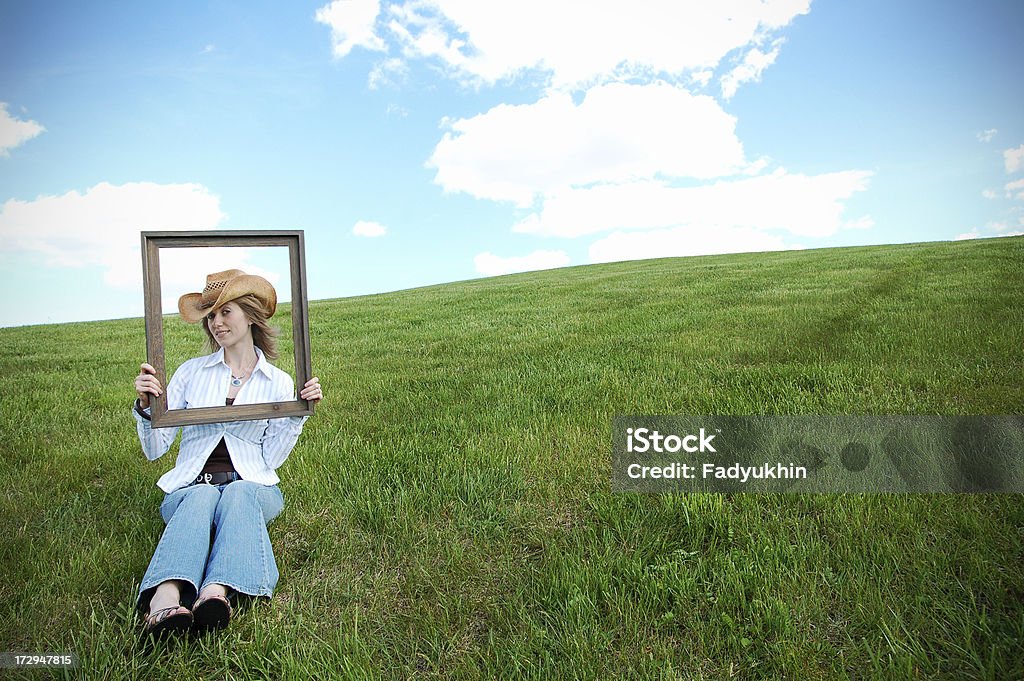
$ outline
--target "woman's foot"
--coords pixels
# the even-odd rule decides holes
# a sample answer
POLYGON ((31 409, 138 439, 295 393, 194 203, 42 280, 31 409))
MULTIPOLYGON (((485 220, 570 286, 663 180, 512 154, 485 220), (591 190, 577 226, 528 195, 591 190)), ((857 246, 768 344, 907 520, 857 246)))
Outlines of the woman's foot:
POLYGON ((153 609, 145 616, 144 633, 155 638, 161 639, 170 634, 184 633, 192 627, 193 621, 193 614, 186 607, 179 605, 173 605, 168 607, 153 609))
POLYGON ((179 580, 167 580, 158 584, 152 595, 149 604, 149 612, 152 613, 171 607, 181 605, 181 590, 183 582, 179 580))
POLYGON ((228 595, 229 589, 223 585, 211 584, 204 588, 193 605, 192 613, 195 627, 198 631, 203 632, 224 628, 228 625, 233 612, 228 595))
POLYGON ((170 633, 177 633, 186 631, 192 626, 193 616, 189 610, 180 604, 180 598, 181 582, 177 580, 168 580, 158 585, 149 602, 149 610, 144 619, 144 633, 160 638, 170 633))

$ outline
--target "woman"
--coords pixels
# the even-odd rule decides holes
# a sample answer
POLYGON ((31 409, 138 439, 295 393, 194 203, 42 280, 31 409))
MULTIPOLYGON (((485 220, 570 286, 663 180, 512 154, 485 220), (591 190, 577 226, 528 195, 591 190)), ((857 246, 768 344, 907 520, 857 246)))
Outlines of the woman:
MULTIPOLYGON (((279 576, 266 527, 282 510, 284 501, 275 471, 286 460, 308 417, 285 417, 276 419, 184 426, 176 464, 156 483, 166 494, 160 509, 166 527, 142 581, 137 608, 145 614, 145 632, 155 635, 190 629, 207 630, 226 626, 232 614, 231 598, 236 592, 270 598, 279 576)), ((290 376, 266 361, 277 357, 275 333, 266 323, 276 310, 277 294, 267 279, 234 269, 208 275, 204 292, 183 295, 179 300, 179 313, 186 322, 203 324, 212 354, 187 361, 179 367, 167 385, 168 410, 294 400, 294 383, 290 376)), ((164 392, 151 365, 143 363, 134 384, 138 397, 133 411, 145 457, 152 461, 166 453, 178 433, 176 428, 152 429, 149 415, 150 397, 164 392)), ((313 377, 304 386, 299 397, 315 402, 323 398, 318 378, 313 377)))

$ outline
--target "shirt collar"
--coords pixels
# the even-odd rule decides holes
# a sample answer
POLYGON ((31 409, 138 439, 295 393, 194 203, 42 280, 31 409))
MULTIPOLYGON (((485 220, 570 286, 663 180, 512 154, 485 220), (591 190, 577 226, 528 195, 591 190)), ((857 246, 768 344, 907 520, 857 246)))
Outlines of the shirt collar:
POLYGON ((272 378, 269 364, 260 348, 253 346, 257 354, 258 358, 257 364, 253 372, 260 371, 269 378, 272 378))
MULTIPOLYGON (((253 346, 258 358, 258 360, 253 372, 260 371, 269 378, 272 378, 269 364, 266 359, 264 354, 258 346, 253 346)), ((210 354, 203 366, 206 368, 222 364, 227 366, 224 360, 224 351, 221 347, 216 353, 210 354)))
POLYGON ((217 364, 223 363, 223 356, 224 352, 222 347, 218 351, 208 356, 206 361, 203 366, 206 368, 211 367, 217 364))

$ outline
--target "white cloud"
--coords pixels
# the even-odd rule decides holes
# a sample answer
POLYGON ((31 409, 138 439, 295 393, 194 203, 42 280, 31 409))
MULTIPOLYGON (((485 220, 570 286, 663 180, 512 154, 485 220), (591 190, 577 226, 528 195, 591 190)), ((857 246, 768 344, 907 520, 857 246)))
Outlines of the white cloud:
POLYGON ((397 39, 405 56, 411 58, 438 58, 449 66, 460 66, 466 62, 460 50, 467 45, 465 41, 447 34, 442 17, 419 14, 418 10, 424 3, 409 2, 404 5, 391 5, 389 9, 393 18, 387 24, 388 28, 397 39))
POLYGON ((1004 190, 1005 188, 1007 198, 1024 199, 1024 179, 1005 184, 1004 190))
POLYGON ((981 234, 975 227, 971 232, 963 233, 954 237, 954 241, 966 240, 984 238, 994 238, 1020 236, 1024 236, 1024 231, 1009 231, 993 234, 981 234))
POLYGON ((1013 173, 1024 167, 1024 143, 1020 146, 1013 149, 1008 149, 1003 152, 1006 173, 1013 173))
POLYGON ((552 93, 533 104, 496 106, 483 114, 451 122, 427 164, 438 169, 434 181, 448 191, 465 192, 479 198, 512 201, 523 207, 531 204, 536 196, 568 187, 601 182, 621 182, 665 176, 674 177, 713 178, 750 170, 735 131, 735 118, 725 113, 712 97, 695 95, 664 83, 641 85, 614 83, 591 88, 579 105, 566 93, 552 93))
POLYGON ((690 84, 695 88, 700 89, 708 86, 715 73, 711 70, 704 70, 693 73, 690 77, 690 84))
MULTIPOLYGON (((289 278, 282 277, 282 273, 289 273, 287 261, 282 262, 280 271, 268 270, 253 263, 253 258, 257 251, 269 249, 234 247, 204 247, 183 249, 173 248, 160 249, 160 264, 163 308, 165 312, 177 312, 177 300, 182 294, 202 291, 208 274, 231 269, 239 269, 247 273, 262 276, 275 286, 279 302, 290 301, 289 278)), ((132 288, 141 286, 141 269, 131 268, 139 271, 131 273, 134 280, 128 279, 116 284, 125 288, 132 288)), ((142 259, 136 248, 135 260, 142 259)))
MULTIPOLYGON (((447 122, 448 129, 428 163, 438 170, 434 180, 448 191, 461 191, 482 199, 510 201, 533 209, 513 227, 514 231, 544 236, 574 237, 616 230, 664 230, 681 227, 709 230, 781 230, 802 236, 825 237, 845 228, 867 228, 873 224, 869 217, 845 218, 845 201, 867 187, 871 172, 847 171, 813 175, 791 174, 781 169, 758 176, 766 161, 748 162, 735 132, 735 122, 711 96, 697 96, 666 83, 643 85, 613 83, 592 87, 578 104, 566 93, 551 92, 533 105, 500 105, 475 117, 447 122), (692 186, 692 180, 715 180, 719 182, 692 186)), ((750 241, 758 248, 778 248, 782 242, 764 237, 768 241, 750 241)))
POLYGON ((721 79, 721 86, 723 98, 727 100, 732 98, 741 84, 748 82, 755 82, 759 81, 764 70, 774 62, 778 55, 783 41, 780 39, 775 41, 769 52, 764 52, 756 47, 749 50, 741 63, 721 79))
POLYGON ((995 137, 999 130, 993 128, 980 132, 976 134, 977 138, 980 142, 986 143, 991 141, 995 137))
POLYGON ((996 191, 989 189, 984 189, 982 193, 983 198, 990 199, 995 199, 998 195, 996 191))
POLYGON ((683 226, 708 230, 729 229, 777 229, 804 236, 826 236, 844 228, 864 228, 871 225, 870 217, 847 221, 843 219, 844 201, 867 187, 871 172, 847 171, 816 175, 791 174, 779 169, 770 174, 734 181, 724 181, 697 187, 674 187, 658 180, 564 190, 545 197, 541 210, 530 215, 513 227, 514 231, 548 236, 573 237, 618 229, 651 229, 683 226))
POLYGON ((375 65, 368 76, 368 85, 369 89, 374 90, 378 89, 383 85, 391 85, 406 78, 408 71, 408 67, 401 59, 395 58, 390 58, 382 61, 375 65))
POLYGON ((7 103, 0 102, 0 157, 9 157, 9 150, 15 148, 45 131, 43 126, 35 121, 29 120, 21 120, 13 117, 7 110, 7 103))
POLYGON ((1024 228, 1024 217, 1018 219, 1017 229, 1009 225, 1005 222, 990 222, 986 224, 984 231, 975 226, 970 232, 963 233, 958 235, 953 238, 954 241, 985 238, 1020 236, 1024 234, 1019 228, 1024 228))
POLYGON ((158 184, 142 182, 121 185, 97 184, 83 193, 71 191, 59 196, 41 196, 29 202, 11 198, 0 209, 0 240, 2 251, 31 253, 43 257, 47 266, 66 267, 97 265, 105 267, 104 282, 112 286, 132 288, 141 285, 141 262, 139 252, 139 232, 153 230, 202 230, 214 228, 226 217, 220 208, 219 199, 200 184, 158 184))
POLYGON ((595 263, 656 258, 748 252, 788 250, 801 247, 797 245, 787 245, 781 237, 765 233, 754 229, 729 227, 707 230, 680 227, 671 229, 636 232, 616 232, 593 243, 588 250, 590 262, 595 263))
MULTIPOLYGON (((538 101, 522 105, 502 104, 476 116, 442 121, 445 129, 427 164, 436 170, 434 181, 447 192, 461 192, 480 199, 511 202, 529 211, 513 229, 525 233, 571 237, 618 230, 647 230, 645 236, 614 234, 607 239, 665 242, 678 252, 718 252, 727 246, 692 236, 695 231, 729 235, 754 249, 788 247, 765 229, 822 237, 843 228, 867 228, 873 224, 869 217, 845 218, 846 200, 867 187, 871 172, 847 171, 810 176, 777 171, 762 176, 767 160, 747 159, 736 133, 736 122, 714 98, 687 92, 710 87, 718 74, 722 100, 731 98, 744 83, 757 81, 781 53, 781 30, 809 9, 810 0, 725 0, 713 3, 683 3, 666 0, 641 0, 631 3, 526 0, 482 3, 471 0, 400 0, 387 6, 376 20, 377 36, 399 49, 400 58, 383 59, 369 75, 371 89, 385 82, 389 72, 402 73, 410 59, 425 59, 462 83, 477 86, 518 78, 538 78, 548 88, 538 101)), ((508 271, 508 260, 486 253, 477 257, 479 271, 508 271)))
POLYGON ((548 73, 554 88, 585 86, 612 77, 641 74, 680 77, 689 72, 713 69, 729 52, 769 41, 773 33, 789 24, 795 17, 809 11, 810 0, 724 0, 716 3, 680 2, 669 0, 639 0, 630 3, 608 2, 526 0, 480 2, 476 0, 412 0, 391 6, 388 27, 407 57, 437 59, 457 77, 477 82, 492 83, 536 69, 548 73))
POLYGON ((343 58, 357 46, 374 51, 386 51, 386 44, 375 32, 375 25, 380 9, 379 0, 334 0, 316 11, 315 20, 330 27, 333 55, 337 58, 343 58))
POLYGON ((474 264, 477 272, 489 276, 562 267, 569 264, 570 259, 564 251, 538 250, 525 256, 504 258, 494 255, 489 252, 479 253, 474 259, 474 264))
POLYGON ((356 222, 352 230, 352 234, 356 236, 369 237, 380 237, 386 235, 388 231, 386 226, 376 222, 359 220, 361 221, 356 222))

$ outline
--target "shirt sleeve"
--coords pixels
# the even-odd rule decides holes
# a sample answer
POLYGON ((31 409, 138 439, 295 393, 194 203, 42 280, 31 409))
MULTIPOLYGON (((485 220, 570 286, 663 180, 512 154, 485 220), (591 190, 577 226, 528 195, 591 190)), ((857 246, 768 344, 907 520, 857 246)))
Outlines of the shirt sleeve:
MULTIPOLYGON (((269 468, 276 469, 282 465, 289 455, 302 431, 305 422, 309 416, 295 416, 270 419, 261 443, 263 459, 269 468)), ((289 376, 286 381, 281 381, 275 396, 275 402, 296 400, 294 385, 289 376)))
MULTIPOLYGON (((153 428, 150 419, 144 417, 138 413, 133 404, 132 413, 136 420, 137 432, 143 452, 148 460, 158 459, 166 453, 177 436, 180 427, 158 428, 153 428)), ((168 410, 185 409, 185 387, 190 367, 182 364, 169 381, 166 392, 168 410)), ((150 409, 146 408, 145 412, 150 414, 150 409)))

